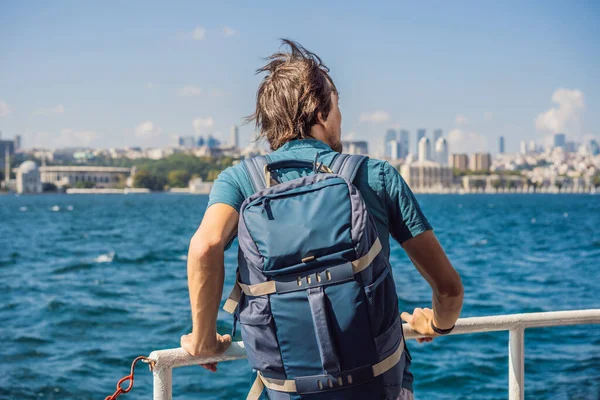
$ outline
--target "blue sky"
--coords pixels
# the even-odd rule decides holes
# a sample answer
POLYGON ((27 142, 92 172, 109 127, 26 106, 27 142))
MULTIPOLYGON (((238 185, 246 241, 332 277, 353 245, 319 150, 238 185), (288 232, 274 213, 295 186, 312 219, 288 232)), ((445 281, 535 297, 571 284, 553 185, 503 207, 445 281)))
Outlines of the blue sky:
MULTIPOLYGON (((340 92, 344 138, 367 139, 376 151, 387 128, 407 128, 413 136, 416 128, 442 128, 450 140, 451 152, 486 150, 496 152, 498 135, 505 135, 508 151, 517 151, 520 139, 541 141, 554 131, 565 131, 572 139, 581 140, 600 135, 600 40, 600 5, 593 1, 560 2, 546 1, 371 2, 233 2, 157 2, 151 1, 105 2, 51 1, 0 2, 0 129, 4 138, 23 134, 25 147, 52 147, 88 145, 105 148, 138 145, 145 147, 172 144, 174 135, 210 134, 227 141, 229 129, 253 111, 255 92, 261 78, 254 75, 263 58, 279 48, 278 37, 292 38, 323 57, 340 92)), ((245 124, 240 130, 243 142, 250 141, 255 127, 245 124)))

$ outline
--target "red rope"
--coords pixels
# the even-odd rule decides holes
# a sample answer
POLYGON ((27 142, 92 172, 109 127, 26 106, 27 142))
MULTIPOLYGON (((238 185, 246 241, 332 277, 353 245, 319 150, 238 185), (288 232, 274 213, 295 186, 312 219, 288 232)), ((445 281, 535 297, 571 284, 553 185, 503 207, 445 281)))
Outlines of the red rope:
POLYGON ((133 360, 131 365, 130 374, 120 379, 117 384, 116 390, 111 396, 107 396, 104 400, 116 400, 120 395, 124 393, 128 393, 132 388, 134 384, 134 371, 136 363, 141 360, 145 361, 149 361, 148 357, 143 356, 139 356, 133 360), (128 386, 125 389, 122 385, 129 380, 128 386))

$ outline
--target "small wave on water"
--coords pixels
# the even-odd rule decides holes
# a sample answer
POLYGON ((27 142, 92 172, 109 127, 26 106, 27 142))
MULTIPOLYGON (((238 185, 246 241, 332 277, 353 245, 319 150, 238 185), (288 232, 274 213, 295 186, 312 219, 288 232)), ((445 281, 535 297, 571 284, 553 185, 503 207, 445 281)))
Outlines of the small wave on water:
POLYGON ((99 255, 99 256, 94 259, 94 262, 99 263, 109 263, 113 261, 115 257, 115 253, 114 252, 110 252, 108 253, 99 255))
POLYGON ((54 212, 56 212, 60 211, 60 207, 57 205, 53 205, 55 206, 52 206, 50 210, 54 212))
POLYGON ((25 212, 29 209, 25 206, 23 206, 18 209, 22 212, 25 212))
POLYGON ((67 210, 71 211, 75 208, 71 205, 69 205, 68 207, 67 205, 67 210))

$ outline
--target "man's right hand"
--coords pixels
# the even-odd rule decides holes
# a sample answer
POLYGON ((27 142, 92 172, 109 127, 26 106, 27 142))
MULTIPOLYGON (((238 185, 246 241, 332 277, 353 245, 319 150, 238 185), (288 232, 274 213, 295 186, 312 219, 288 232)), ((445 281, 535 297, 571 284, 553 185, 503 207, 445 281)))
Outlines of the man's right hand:
POLYGON ((438 334, 434 332, 431 326, 434 316, 433 311, 428 308, 415 308, 412 314, 406 312, 402 312, 400 316, 402 320, 408 323, 414 330, 423 335, 429 336, 430 337, 415 339, 420 343, 427 342, 431 342, 435 336, 438 336, 438 334))

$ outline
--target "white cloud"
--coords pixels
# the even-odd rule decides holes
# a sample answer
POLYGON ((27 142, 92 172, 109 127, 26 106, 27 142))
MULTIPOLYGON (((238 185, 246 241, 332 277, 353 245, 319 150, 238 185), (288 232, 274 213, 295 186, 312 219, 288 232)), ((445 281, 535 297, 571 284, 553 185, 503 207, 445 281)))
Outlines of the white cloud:
POLYGON ((159 135, 161 131, 152 121, 148 120, 141 123, 137 125, 134 131, 135 138, 143 139, 150 139, 154 138, 159 135))
POLYGON ((223 29, 223 35, 226 37, 230 37, 234 36, 238 34, 238 32, 232 28, 227 26, 226 25, 223 29))
POLYGON ((447 134, 447 139, 451 153, 464 153, 483 152, 488 150, 487 138, 484 136, 475 132, 468 132, 458 128, 452 130, 447 134))
POLYGON ((192 40, 199 41, 204 39, 206 35, 206 30, 201 26, 197 26, 190 32, 180 32, 177 34, 177 38, 181 40, 192 40))
POLYGON ((366 113, 362 113, 360 116, 360 121, 363 122, 367 122, 380 123, 388 121, 390 117, 388 113, 384 111, 374 111, 376 112, 366 113))
POLYGON ((455 123, 458 125, 465 125, 469 123, 469 120, 465 117, 467 116, 461 115, 460 114, 455 117, 455 123))
POLYGON ((62 146, 71 147, 84 146, 90 146, 96 137, 96 133, 92 131, 88 130, 77 131, 69 128, 65 128, 60 131, 60 135, 58 141, 62 146))
POLYGON ((544 112, 539 114, 535 119, 535 128, 541 131, 576 133, 580 133, 572 131, 579 129, 580 116, 585 107, 584 100, 584 95, 580 90, 562 89, 557 89, 552 96, 552 102, 557 105, 544 112))
POLYGON ((45 116, 63 114, 65 111, 64 105, 60 104, 54 107, 38 109, 39 110, 34 111, 33 115, 36 115, 45 116))
POLYGON ((5 117, 9 116, 12 112, 13 110, 11 106, 7 103, 3 101, 0 100, 0 117, 5 117))
POLYGON ((201 94, 202 93, 201 88, 190 85, 186 85, 178 90, 178 95, 181 96, 197 96, 201 94))
POLYGON ((192 124, 195 131, 198 135, 199 134, 203 132, 204 128, 209 128, 213 126, 214 122, 213 118, 209 116, 210 117, 201 118, 197 118, 193 120, 192 124))

